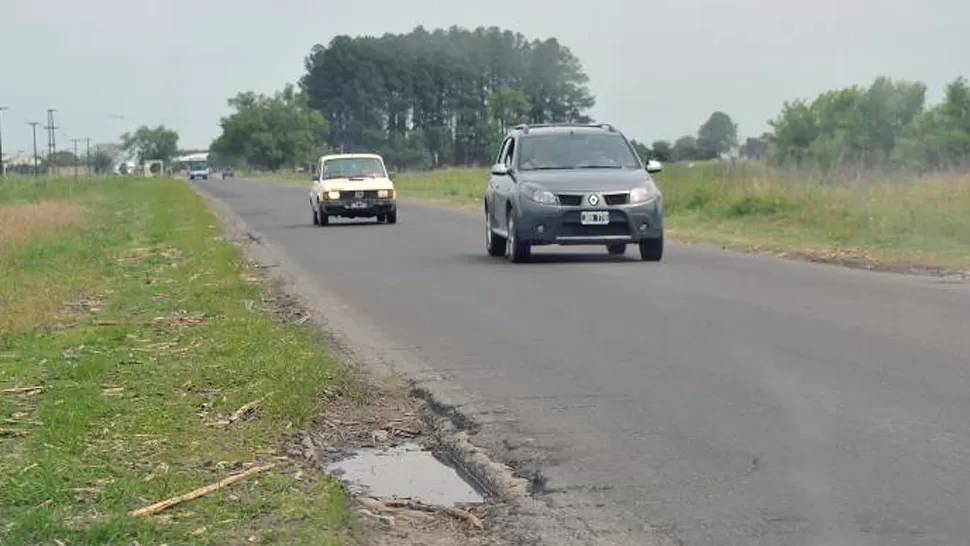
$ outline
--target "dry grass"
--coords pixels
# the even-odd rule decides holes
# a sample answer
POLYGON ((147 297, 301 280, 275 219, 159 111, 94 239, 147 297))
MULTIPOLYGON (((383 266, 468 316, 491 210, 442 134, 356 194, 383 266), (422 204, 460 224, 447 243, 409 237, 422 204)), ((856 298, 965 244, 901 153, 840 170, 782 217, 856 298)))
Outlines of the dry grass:
POLYGON ((11 204, 0 206, 0 256, 21 243, 34 237, 50 235, 65 227, 78 223, 86 216, 86 210, 82 205, 76 202, 51 199, 47 199, 40 202, 11 204))
POLYGON ((0 271, 9 271, 0 285, 0 323, 0 332, 22 331, 34 327, 54 310, 63 305, 70 296, 70 289, 67 282, 52 283, 42 277, 24 274, 19 264, 13 263, 15 253, 19 250, 27 250, 27 243, 40 239, 53 237, 66 228, 80 224, 87 216, 87 209, 81 202, 47 199, 29 203, 13 203, 0 206, 0 271))

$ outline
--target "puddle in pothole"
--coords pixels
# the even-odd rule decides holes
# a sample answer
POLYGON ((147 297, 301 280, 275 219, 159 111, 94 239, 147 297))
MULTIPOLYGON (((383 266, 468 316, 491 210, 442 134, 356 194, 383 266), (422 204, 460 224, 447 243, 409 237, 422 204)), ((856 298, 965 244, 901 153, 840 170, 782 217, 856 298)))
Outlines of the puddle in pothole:
POLYGON ((482 495, 460 477, 457 471, 441 462, 430 452, 415 444, 406 443, 389 449, 360 449, 350 458, 327 465, 327 471, 341 479, 353 494, 384 498, 394 497, 409 498, 426 503, 448 506, 458 506, 485 502, 482 495))

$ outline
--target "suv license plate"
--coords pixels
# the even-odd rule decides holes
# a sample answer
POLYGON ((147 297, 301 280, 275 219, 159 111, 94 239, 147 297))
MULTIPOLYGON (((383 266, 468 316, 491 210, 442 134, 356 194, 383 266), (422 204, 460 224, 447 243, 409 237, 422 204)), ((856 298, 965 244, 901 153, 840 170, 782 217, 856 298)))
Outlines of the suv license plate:
POLYGON ((580 214, 580 220, 582 225, 606 225, 610 223, 609 212, 603 211, 582 211, 580 214))
POLYGON ((367 204, 364 202, 354 202, 350 204, 350 208, 355 209, 362 209, 367 207, 367 204))

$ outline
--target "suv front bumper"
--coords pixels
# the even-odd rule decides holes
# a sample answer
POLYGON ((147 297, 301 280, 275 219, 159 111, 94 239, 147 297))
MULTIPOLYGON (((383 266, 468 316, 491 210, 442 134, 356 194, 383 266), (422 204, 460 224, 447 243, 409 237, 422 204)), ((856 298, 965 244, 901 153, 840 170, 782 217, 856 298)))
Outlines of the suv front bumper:
POLYGON ((655 239, 663 237, 663 227, 662 200, 656 199, 642 203, 615 206, 597 207, 569 207, 541 204, 524 200, 520 201, 519 213, 516 217, 516 235, 518 240, 535 245, 587 245, 617 243, 636 243, 643 239, 655 239), (583 225, 580 213, 584 211, 609 212, 609 223, 601 225, 583 225))

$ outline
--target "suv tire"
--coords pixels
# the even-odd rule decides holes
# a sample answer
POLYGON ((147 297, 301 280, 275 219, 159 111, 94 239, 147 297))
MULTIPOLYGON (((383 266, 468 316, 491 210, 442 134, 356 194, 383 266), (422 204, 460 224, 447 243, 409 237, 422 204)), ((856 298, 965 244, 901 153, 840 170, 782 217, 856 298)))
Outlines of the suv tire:
POLYGON ((527 242, 520 242, 516 236, 515 231, 514 211, 510 210, 507 215, 507 232, 508 236, 506 240, 506 257, 509 262, 516 263, 524 263, 529 261, 531 257, 531 245, 527 242))
POLYGON ((660 262, 662 258, 664 249, 664 238, 662 236, 657 238, 645 239, 640 240, 639 245, 639 250, 642 261, 660 262))

